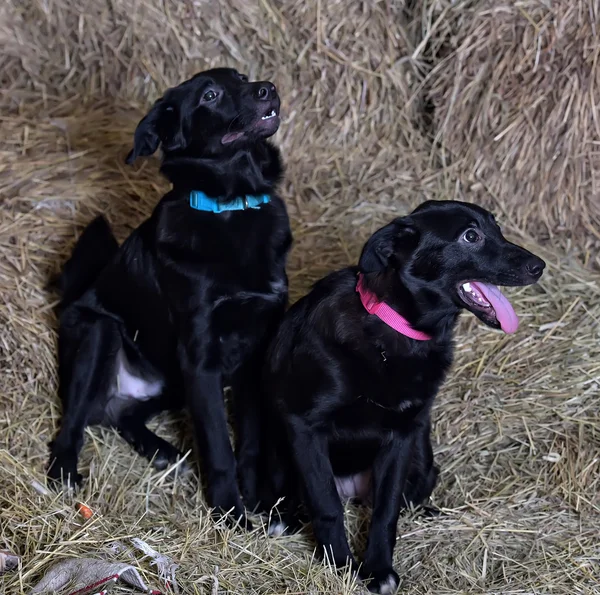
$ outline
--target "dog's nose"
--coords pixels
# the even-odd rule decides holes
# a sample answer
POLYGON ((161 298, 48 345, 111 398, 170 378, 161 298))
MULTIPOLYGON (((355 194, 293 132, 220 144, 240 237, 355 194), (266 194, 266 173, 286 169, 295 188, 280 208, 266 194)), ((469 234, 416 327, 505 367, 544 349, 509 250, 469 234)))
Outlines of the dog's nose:
POLYGON ((259 85, 256 94, 257 99, 262 100, 269 100, 273 99, 276 95, 276 87, 272 83, 268 82, 259 83, 259 85))
POLYGON ((537 257, 533 257, 526 265, 526 269, 529 275, 533 277, 539 277, 542 273, 545 268, 546 264, 543 260, 537 257))

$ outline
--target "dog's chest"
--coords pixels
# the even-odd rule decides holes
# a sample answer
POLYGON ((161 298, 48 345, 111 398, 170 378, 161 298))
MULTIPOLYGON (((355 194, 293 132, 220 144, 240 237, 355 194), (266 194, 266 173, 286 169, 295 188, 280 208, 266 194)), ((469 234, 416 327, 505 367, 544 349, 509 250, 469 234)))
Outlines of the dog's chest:
POLYGON ((162 258, 168 268, 175 267, 180 275, 194 281, 186 289, 193 291, 195 286, 201 294, 207 283, 215 290, 210 293, 216 301, 221 296, 230 296, 244 292, 278 293, 285 278, 285 262, 289 246, 290 232, 284 206, 279 203, 241 212, 237 211, 219 214, 198 212, 178 204, 171 207, 162 220, 166 223, 159 233, 159 241, 162 258), (193 283, 201 278, 206 280, 202 283, 193 283))
POLYGON ((277 236, 289 230, 289 222, 281 215, 286 213, 283 203, 277 201, 259 208, 219 213, 209 213, 193 209, 183 202, 166 205, 159 215, 159 238, 161 242, 176 243, 188 250, 201 253, 200 257, 212 259, 219 254, 229 259, 251 259, 254 255, 259 256, 255 251, 270 245, 274 239, 277 243, 277 236))
POLYGON ((170 232, 161 231, 160 240, 161 260, 165 273, 163 287, 175 296, 183 311, 188 310, 190 319, 201 321, 205 331, 209 360, 220 367, 225 374, 231 374, 261 342, 276 313, 282 311, 287 298, 287 281, 285 266, 290 234, 289 225, 283 204, 278 200, 261 208, 219 214, 198 212, 193 210, 183 211, 181 205, 172 205, 164 216, 170 232))
POLYGON ((349 390, 344 405, 339 409, 335 417, 336 426, 360 431, 369 427, 387 429, 410 429, 413 422, 424 410, 428 410, 445 375, 448 365, 445 357, 419 358, 395 357, 381 350, 381 354, 374 351, 368 366, 352 370, 353 381, 348 383, 349 390))
POLYGON ((370 361, 369 371, 364 370, 363 383, 366 388, 372 387, 372 393, 381 395, 387 399, 410 400, 415 398, 426 399, 434 395, 444 378, 450 363, 450 357, 447 353, 433 352, 425 357, 415 356, 395 355, 384 348, 374 348, 370 361))

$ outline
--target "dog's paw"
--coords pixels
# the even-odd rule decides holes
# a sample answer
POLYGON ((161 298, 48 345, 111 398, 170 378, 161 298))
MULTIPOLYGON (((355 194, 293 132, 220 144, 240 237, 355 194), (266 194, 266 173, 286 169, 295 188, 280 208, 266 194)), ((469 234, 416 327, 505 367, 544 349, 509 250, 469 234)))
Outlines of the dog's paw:
POLYGON ((81 485, 83 478, 77 471, 76 461, 74 461, 69 457, 54 457, 50 462, 47 471, 47 476, 54 487, 59 488, 76 489, 81 485))
POLYGON ((241 501, 237 497, 237 503, 229 505, 225 503, 214 505, 213 514, 215 520, 220 521, 218 520, 224 521, 227 527, 231 528, 235 528, 239 527, 248 531, 252 531, 253 527, 251 522, 247 518, 245 510, 241 504, 241 501))
POLYGON ((273 510, 270 515, 269 521, 268 534, 271 537, 278 537, 284 535, 292 535, 301 531, 303 527, 303 520, 308 521, 298 514, 294 514, 287 512, 281 513, 275 510, 273 510))
MULTIPOLYGON (((176 463, 185 456, 175 447, 172 447, 172 450, 164 448, 162 448, 156 452, 152 461, 153 467, 158 471, 163 471, 176 463)), ((185 461, 184 461, 173 470, 173 474, 177 473, 180 475, 189 471, 191 466, 185 461)))
POLYGON ((254 529, 253 525, 247 517, 245 513, 240 516, 236 516, 234 515, 232 519, 234 527, 238 526, 247 531, 250 532, 254 529))
POLYGON ((392 568, 374 572, 370 574, 369 579, 368 588, 370 592, 377 593, 380 595, 392 595, 397 592, 399 584, 399 576, 392 568))
POLYGON ((423 506, 417 510, 417 516, 422 518, 431 519, 445 516, 443 512, 439 509, 433 506, 423 506))
POLYGON ((213 510, 213 516, 220 519, 224 520, 228 527, 233 528, 237 526, 248 530, 252 530, 252 525, 246 516, 246 512, 239 494, 236 482, 229 480, 230 481, 212 482, 208 482, 208 489, 207 500, 209 505, 213 510))
POLYGON ((269 523, 268 532, 268 537, 280 537, 288 532, 288 525, 283 521, 279 519, 274 519, 269 523))
POLYGON ((232 529, 239 528, 249 531, 253 531, 253 526, 243 510, 234 510, 224 514, 223 511, 215 511, 215 515, 219 518, 224 520, 226 526, 232 529))

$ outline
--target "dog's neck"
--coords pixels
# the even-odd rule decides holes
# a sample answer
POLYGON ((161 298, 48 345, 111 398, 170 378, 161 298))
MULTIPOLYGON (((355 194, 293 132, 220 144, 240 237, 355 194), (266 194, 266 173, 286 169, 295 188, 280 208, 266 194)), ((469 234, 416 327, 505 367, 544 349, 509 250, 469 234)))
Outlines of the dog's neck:
POLYGON ((406 319, 412 328, 427 334, 439 341, 451 341, 453 331, 457 321, 460 310, 451 300, 442 297, 436 292, 426 287, 418 287, 412 290, 395 274, 377 274, 365 276, 365 285, 380 299, 406 319))
POLYGON ((209 196, 226 200, 248 195, 271 194, 279 181, 283 170, 279 150, 267 141, 260 141, 219 157, 196 157, 188 155, 165 155, 160 171, 169 179, 175 192, 188 193, 193 190, 201 191, 209 196))

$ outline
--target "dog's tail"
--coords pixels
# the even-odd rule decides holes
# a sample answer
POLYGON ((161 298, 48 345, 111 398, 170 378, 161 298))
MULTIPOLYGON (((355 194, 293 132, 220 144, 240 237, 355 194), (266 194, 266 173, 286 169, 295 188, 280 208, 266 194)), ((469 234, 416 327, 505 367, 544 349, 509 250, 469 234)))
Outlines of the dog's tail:
POLYGON ((59 308, 61 310, 79 298, 94 282, 102 271, 111 261, 118 250, 119 246, 106 219, 102 216, 98 216, 86 227, 77 242, 69 259, 65 264, 61 273, 52 280, 50 285, 61 293, 61 300, 59 308))

